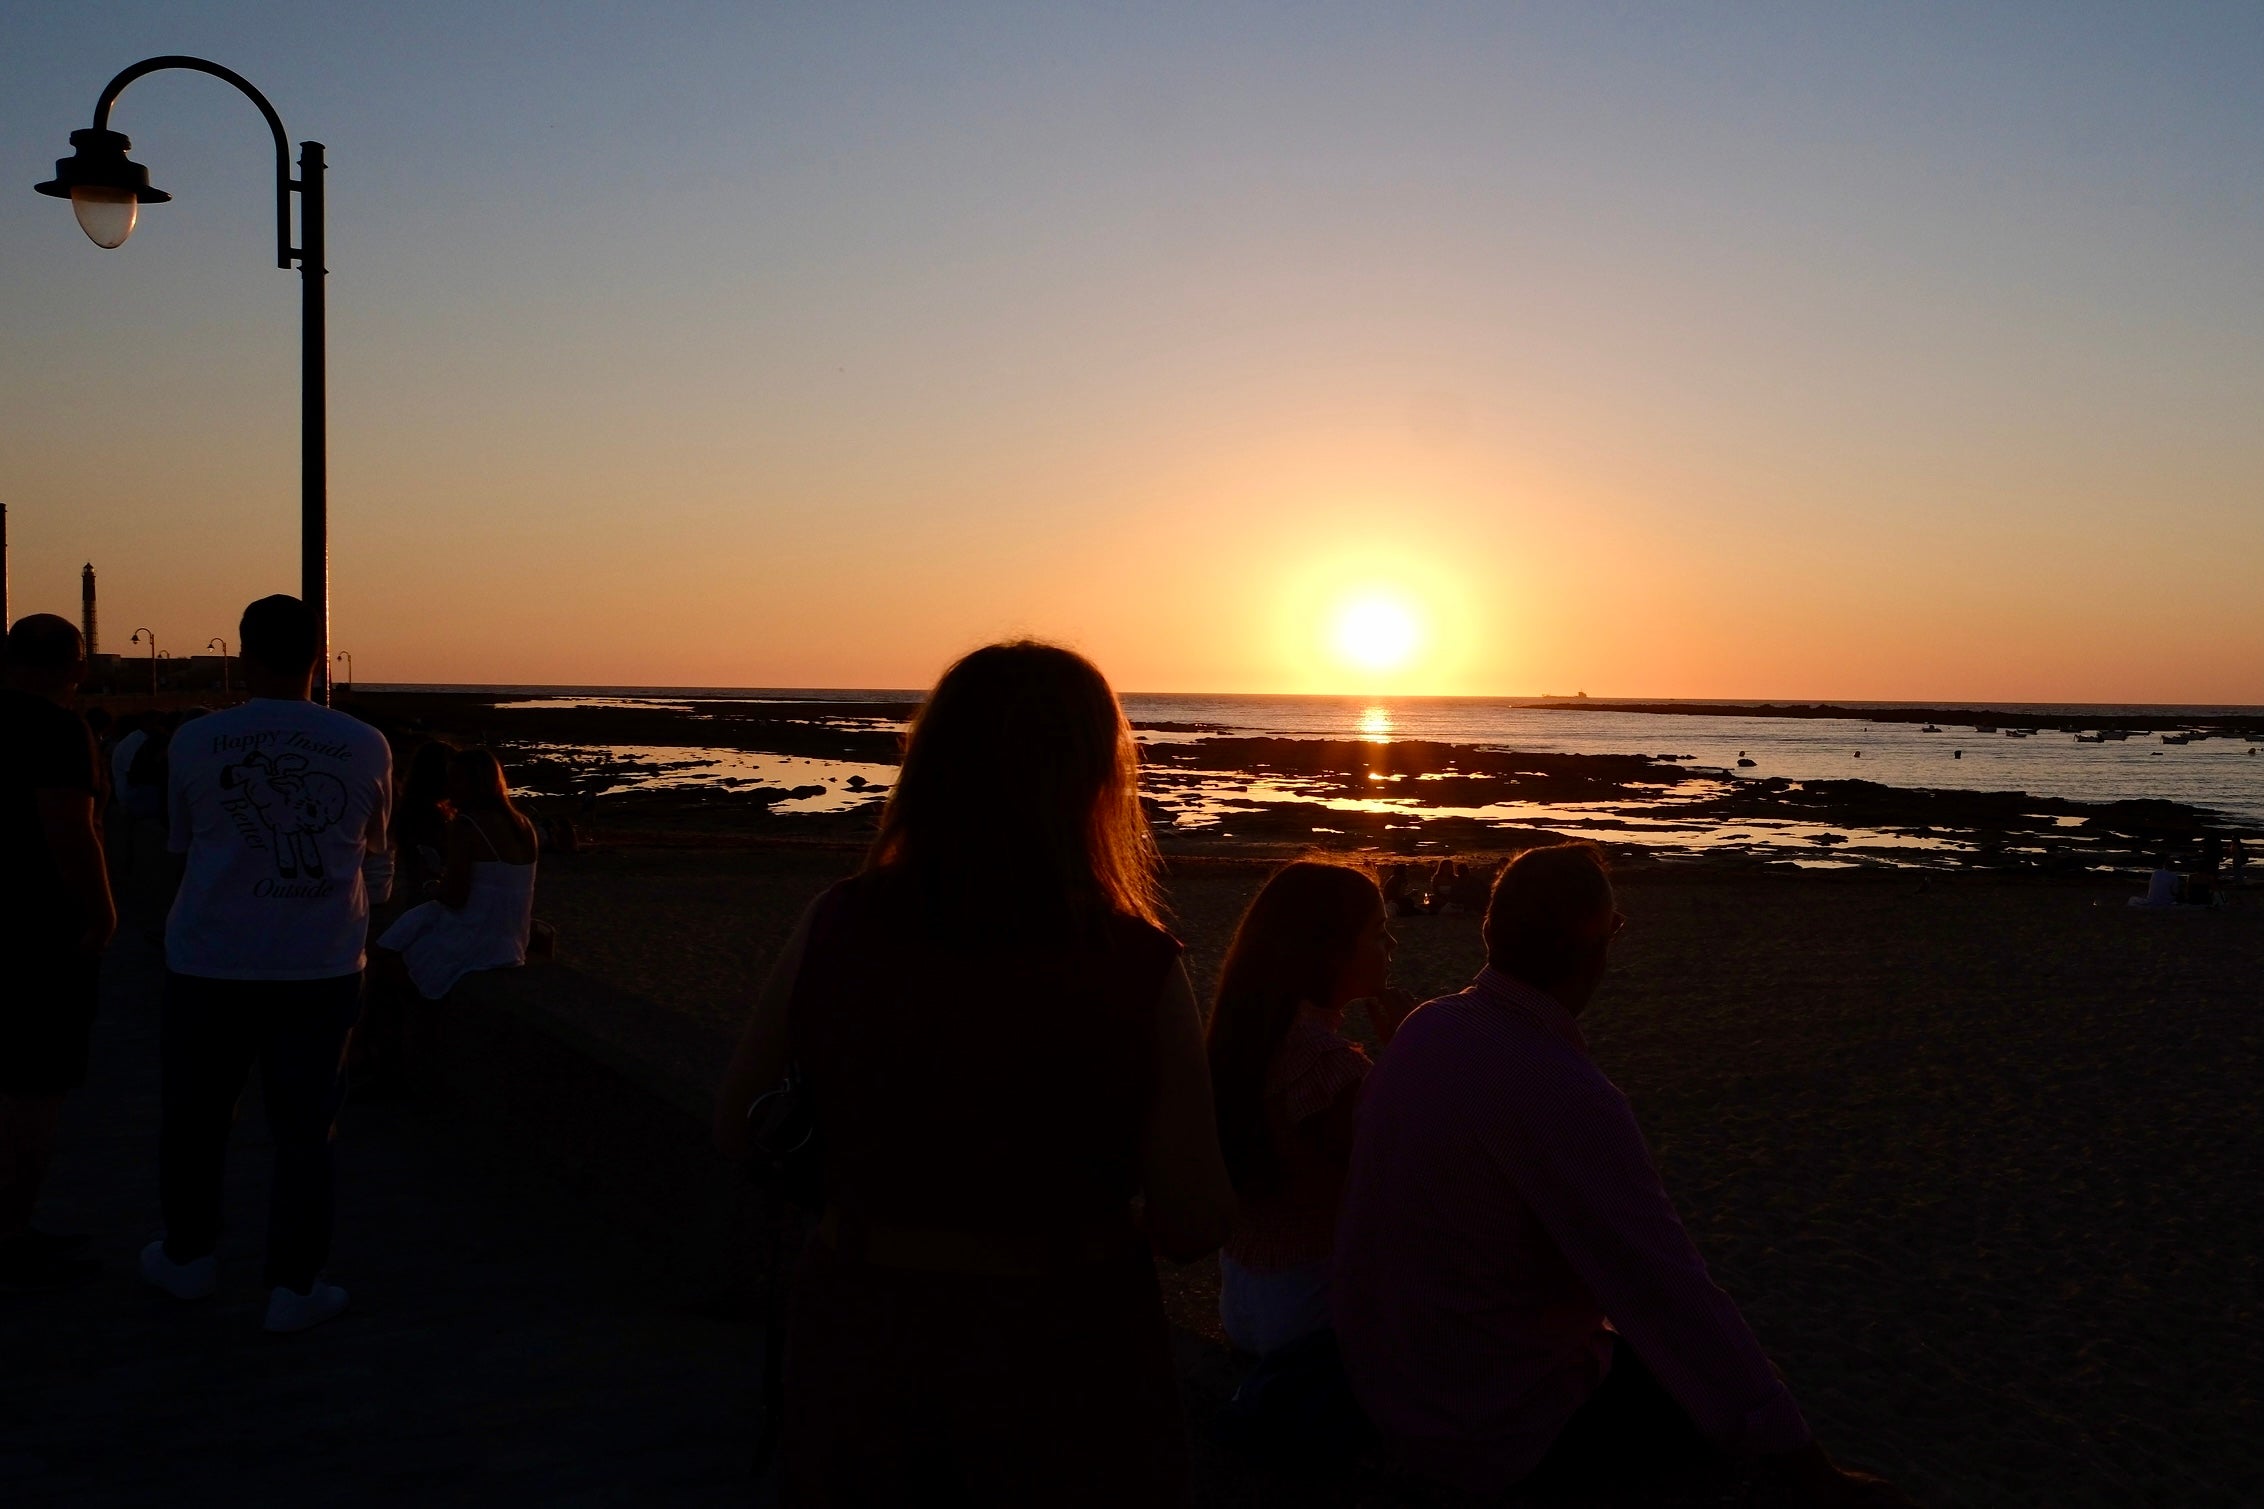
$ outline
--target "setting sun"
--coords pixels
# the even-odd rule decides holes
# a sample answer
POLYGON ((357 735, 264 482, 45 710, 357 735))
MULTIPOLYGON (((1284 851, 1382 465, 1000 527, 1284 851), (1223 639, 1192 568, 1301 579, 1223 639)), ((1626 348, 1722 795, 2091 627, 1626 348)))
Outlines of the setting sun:
POLYGON ((1336 651, 1347 666, 1364 671, 1393 671, 1407 667, 1422 644, 1422 627, 1415 612, 1402 600, 1379 594, 1352 599, 1337 608, 1331 637, 1336 651))

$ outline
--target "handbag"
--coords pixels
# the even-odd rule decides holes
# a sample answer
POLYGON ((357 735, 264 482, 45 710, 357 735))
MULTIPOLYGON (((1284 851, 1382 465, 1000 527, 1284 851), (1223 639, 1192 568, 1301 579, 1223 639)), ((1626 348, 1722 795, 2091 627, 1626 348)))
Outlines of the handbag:
POLYGON ((779 1085, 755 1099, 748 1109, 753 1178, 771 1188, 788 1203, 815 1216, 824 1208, 823 1152, 813 1101, 798 1064, 790 1064, 779 1085))

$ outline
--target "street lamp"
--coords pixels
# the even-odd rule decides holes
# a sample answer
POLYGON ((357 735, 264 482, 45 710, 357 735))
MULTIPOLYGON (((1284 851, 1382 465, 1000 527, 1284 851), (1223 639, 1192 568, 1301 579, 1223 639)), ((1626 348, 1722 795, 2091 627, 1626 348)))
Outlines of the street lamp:
POLYGON ((318 637, 316 700, 329 702, 328 649, 326 455, 326 333, 324 287, 323 144, 301 141, 297 179, 292 177, 287 136, 277 112, 261 92, 232 70, 199 58, 169 54, 144 60, 115 75, 98 97, 91 128, 70 133, 73 155, 57 161, 55 179, 35 185, 38 193, 70 200, 81 228, 98 247, 119 248, 135 230, 140 204, 169 202, 171 195, 150 186, 147 169, 129 160, 130 139, 108 128, 111 109, 124 88, 149 73, 176 68, 206 73, 238 88, 260 110, 273 135, 276 173, 277 265, 287 269, 296 263, 302 275, 302 480, 301 596, 316 617, 318 637), (290 195, 300 195, 300 245, 292 246, 290 195))
POLYGON ((222 637, 215 637, 208 641, 206 649, 217 648, 221 651, 222 665, 222 692, 224 697, 231 695, 230 678, 229 651, 227 641, 222 637))
POLYGON ((158 691, 158 674, 157 665, 158 651, 157 638, 153 631, 145 628, 138 628, 132 634, 130 643, 142 643, 146 635, 149 648, 150 687, 153 697, 158 691))
POLYGON ((338 651, 335 659, 345 662, 346 668, 345 685, 350 691, 354 685, 353 660, 352 652, 338 651))

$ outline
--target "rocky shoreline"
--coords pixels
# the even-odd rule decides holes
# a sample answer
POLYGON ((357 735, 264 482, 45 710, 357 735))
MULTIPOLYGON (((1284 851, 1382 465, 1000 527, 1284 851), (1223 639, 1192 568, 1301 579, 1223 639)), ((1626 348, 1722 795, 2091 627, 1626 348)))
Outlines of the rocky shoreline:
POLYGON ((1539 710, 1682 716, 1833 719, 1889 724, 1939 725, 1986 733, 2004 730, 2128 733, 2191 731, 2208 735, 2264 741, 2264 713, 2193 711, 2124 712, 2106 708, 2051 711, 2025 707, 1941 706, 1851 706, 1830 704, 1611 702, 1581 698, 1547 700, 1519 705, 1539 710))
MULTIPOLYGON (((1861 780, 1748 779, 1671 754, 1574 754, 1523 752, 1445 742, 1234 736, 1175 727, 1143 746, 1145 799, 1168 852, 1250 854, 1317 848, 1424 857, 1499 852, 1567 836, 1594 838, 1629 860, 1757 865, 1832 863, 2048 871, 2146 868, 2231 825, 2203 808, 2167 800, 2090 802, 2009 792, 1908 788, 1861 780)), ((388 726, 492 744, 504 755, 516 785, 587 826, 657 841, 726 844, 741 836, 855 842, 870 834, 912 703, 686 701, 579 705, 482 693, 358 693, 354 709, 388 726), (728 776, 667 780, 673 751, 734 751, 810 763, 793 782, 728 776), (875 776, 828 773, 825 761, 876 769, 875 776)))

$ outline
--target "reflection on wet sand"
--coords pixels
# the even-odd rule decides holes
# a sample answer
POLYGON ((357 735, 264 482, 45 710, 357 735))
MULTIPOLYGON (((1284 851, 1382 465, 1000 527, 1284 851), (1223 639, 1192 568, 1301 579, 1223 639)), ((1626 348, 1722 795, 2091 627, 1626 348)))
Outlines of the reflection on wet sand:
MULTIPOLYGON (((1433 738, 1409 738, 1391 707, 1357 709, 1352 738, 1239 735, 1199 721, 1142 720, 1143 800, 1170 850, 1260 852, 1295 846, 1406 854, 1498 850, 1556 838, 1587 838, 1663 860, 1789 862, 1807 866, 1902 865, 2077 869, 2137 866, 2208 821, 2197 808, 2166 801, 2087 802, 2009 792, 1904 788, 1870 781, 1755 778, 1672 754, 1596 754, 1519 750, 1433 738)), ((586 698, 370 693, 371 710, 495 744, 506 752, 516 785, 532 793, 599 805, 612 824, 758 831, 779 822, 824 838, 861 838, 886 794, 910 703, 865 701, 586 698)))

